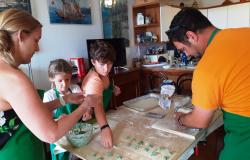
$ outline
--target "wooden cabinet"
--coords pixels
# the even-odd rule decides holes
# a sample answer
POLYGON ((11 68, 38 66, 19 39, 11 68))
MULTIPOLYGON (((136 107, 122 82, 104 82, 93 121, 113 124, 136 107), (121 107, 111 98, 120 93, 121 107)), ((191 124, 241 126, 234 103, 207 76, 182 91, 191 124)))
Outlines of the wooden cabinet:
POLYGON ((205 140, 198 143, 197 148, 198 149, 196 155, 194 154, 188 159, 190 160, 215 160, 219 159, 219 155, 221 150, 223 149, 224 143, 224 134, 225 136, 224 126, 221 126, 210 134, 205 140))
POLYGON ((159 0, 135 0, 135 5, 136 5, 139 6, 137 5, 142 5, 154 3, 159 3, 159 0))
POLYGON ((130 69, 132 70, 120 71, 112 75, 112 79, 115 85, 119 86, 121 90, 121 94, 119 96, 115 96, 113 95, 111 103, 111 108, 113 108, 121 106, 123 101, 124 101, 140 96, 140 70, 136 69, 130 69))
POLYGON ((161 40, 160 33, 160 5, 159 0, 142 0, 135 3, 137 4, 133 6, 133 24, 134 34, 135 44, 137 44, 137 36, 139 36, 147 32, 151 32, 156 35, 157 39, 157 43, 158 42, 161 40), (141 12, 144 17, 144 24, 138 25, 137 24, 137 14, 141 12), (145 23, 145 17, 148 17, 150 22, 149 23, 145 23), (144 1, 148 1, 146 2, 144 4, 144 1))
POLYGON ((148 91, 152 90, 152 86, 150 86, 151 83, 154 83, 153 88, 159 88, 160 85, 162 80, 162 74, 164 74, 164 79, 166 79, 165 77, 168 77, 166 78, 172 80, 176 83, 179 76, 183 75, 184 74, 192 74, 193 72, 193 70, 185 69, 167 69, 167 70, 159 68, 142 68, 141 75, 141 94, 145 94, 149 92, 148 91), (153 76, 157 78, 152 79, 149 78, 153 76), (153 82, 152 81, 153 79, 153 82))

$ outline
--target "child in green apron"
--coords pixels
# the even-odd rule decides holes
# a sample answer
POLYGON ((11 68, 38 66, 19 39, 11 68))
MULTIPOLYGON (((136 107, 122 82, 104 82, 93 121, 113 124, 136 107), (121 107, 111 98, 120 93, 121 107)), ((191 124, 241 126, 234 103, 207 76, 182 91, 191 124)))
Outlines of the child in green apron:
MULTIPOLYGON (((60 99, 60 97, 70 93, 81 93, 81 90, 79 86, 75 84, 71 84, 72 70, 72 66, 66 61, 62 59, 58 59, 51 62, 48 69, 48 73, 49 79, 52 83, 52 89, 48 90, 44 95, 43 101, 46 102, 52 101, 56 99, 60 99)), ((66 114, 66 115, 72 113, 77 107, 77 105, 73 104, 65 104, 58 108, 53 111, 53 115, 54 119, 58 119, 62 116, 66 114)), ((56 145, 52 144, 50 144, 50 148, 52 157, 52 160, 68 160, 69 158, 69 152, 65 152, 64 150, 59 151, 62 153, 55 154, 55 149, 56 145)), ((86 112, 83 117, 84 117, 84 121, 91 118, 91 114, 90 112, 86 112)))
POLYGON ((115 52, 112 46, 109 44, 102 41, 97 41, 93 43, 92 43, 90 47, 90 55, 91 63, 93 67, 88 73, 84 79, 82 83, 82 89, 86 95, 90 94, 95 95, 99 97, 99 102, 96 102, 96 105, 94 110, 97 121, 101 129, 101 140, 104 147, 110 148, 113 146, 112 133, 112 132, 109 126, 104 112, 108 110, 109 102, 111 98, 113 93, 116 95, 120 94, 120 88, 114 85, 113 84, 109 79, 109 74, 112 68, 113 63, 115 59, 115 52))

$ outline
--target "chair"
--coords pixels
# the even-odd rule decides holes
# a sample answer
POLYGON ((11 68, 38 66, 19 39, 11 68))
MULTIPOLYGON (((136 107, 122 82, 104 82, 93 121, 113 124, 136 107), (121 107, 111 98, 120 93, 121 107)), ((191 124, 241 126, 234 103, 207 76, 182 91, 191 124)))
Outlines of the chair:
POLYGON ((151 93, 160 93, 160 87, 162 86, 160 86, 164 80, 168 80, 167 74, 166 76, 165 74, 161 72, 157 72, 155 73, 151 73, 149 76, 149 86, 150 88, 148 92, 151 93))
POLYGON ((181 75, 177 78, 176 90, 177 94, 189 96, 192 96, 192 87, 191 89, 192 77, 193 77, 192 73, 185 73, 181 75))

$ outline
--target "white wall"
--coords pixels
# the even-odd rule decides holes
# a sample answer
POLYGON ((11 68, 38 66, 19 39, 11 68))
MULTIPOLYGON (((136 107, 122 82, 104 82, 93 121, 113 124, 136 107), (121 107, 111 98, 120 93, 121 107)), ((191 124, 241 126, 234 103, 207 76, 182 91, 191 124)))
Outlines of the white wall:
MULTIPOLYGON (((103 38, 103 35, 101 19, 101 14, 99 0, 91 0, 92 25, 66 24, 50 24, 47 4, 48 4, 47 0, 31 0, 32 15, 40 21, 43 25, 43 29, 42 38, 40 42, 40 50, 32 59, 31 65, 32 67, 34 83, 37 88, 48 89, 50 88, 50 84, 48 80, 47 71, 48 66, 50 61, 57 58, 61 58, 68 59, 71 57, 82 57, 87 58, 86 39, 91 39, 103 38)), ((28 65, 22 65, 21 68, 24 72, 28 73, 28 65)), ((128 0, 128 5, 132 7, 134 0, 128 0)), ((133 38, 132 33, 130 27, 129 36, 133 38)), ((131 19, 132 15, 133 14, 129 13, 129 19, 131 19)), ((130 20, 128 23, 132 23, 130 20)), ((131 10, 128 11, 131 12, 131 10)))
POLYGON ((37 88, 47 89, 50 87, 50 83, 48 82, 47 69, 50 61, 57 58, 61 58, 68 59, 71 57, 83 57, 87 58, 86 39, 95 38, 101 38, 103 37, 100 8, 99 0, 91 0, 92 25, 66 24, 50 24, 48 10, 47 0, 31 0, 32 10, 32 15, 36 18, 42 23, 43 27, 42 38, 40 42, 40 50, 32 59, 31 65, 32 65, 34 83, 37 88))

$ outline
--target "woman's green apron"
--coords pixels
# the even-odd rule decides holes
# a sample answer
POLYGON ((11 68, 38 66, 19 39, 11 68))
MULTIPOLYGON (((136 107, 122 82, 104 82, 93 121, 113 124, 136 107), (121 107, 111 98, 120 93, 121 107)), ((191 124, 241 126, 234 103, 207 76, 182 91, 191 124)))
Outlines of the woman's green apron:
MULTIPOLYGON (((69 114, 73 112, 78 106, 74 104, 67 104, 64 106, 62 106, 56 109, 55 114, 54 112, 53 117, 54 119, 58 119, 61 115, 66 114, 68 115, 69 114)), ((57 154, 54 153, 54 150, 56 146, 55 144, 50 144, 50 148, 52 159, 53 160, 68 160, 69 158, 69 152, 65 152, 57 154)), ((55 93, 56 93, 56 97, 59 98, 60 96, 60 94, 57 89, 54 89, 55 93)))
MULTIPOLYGON (((7 141, 4 145, 2 149, 0 149, 0 159, 3 160, 9 160, 7 159, 14 160, 45 160, 45 154, 43 146, 43 143, 28 130, 20 121, 19 126, 14 122, 18 122, 18 118, 13 110, 10 110, 6 112, 13 112, 15 115, 15 117, 8 120, 7 119, 8 123, 3 126, 2 125, 1 133, 5 132, 4 131, 2 127, 12 129, 8 126, 13 126, 17 127, 18 126, 18 128, 7 141), (13 125, 9 124, 13 123, 13 125)), ((39 96, 40 94, 42 99, 42 96, 39 91, 39 96)))
POLYGON ((240 160, 245 160, 250 159, 250 150, 249 152, 250 144, 250 118, 223 111, 224 127, 226 133, 224 139, 224 147, 220 154, 220 160, 235 160, 239 159, 240 160))
POLYGON ((5 145, 0 151, 0 159, 3 160, 45 160, 45 157, 43 145, 41 141, 37 138, 22 124, 18 127, 20 127, 16 133, 11 137, 5 145))

